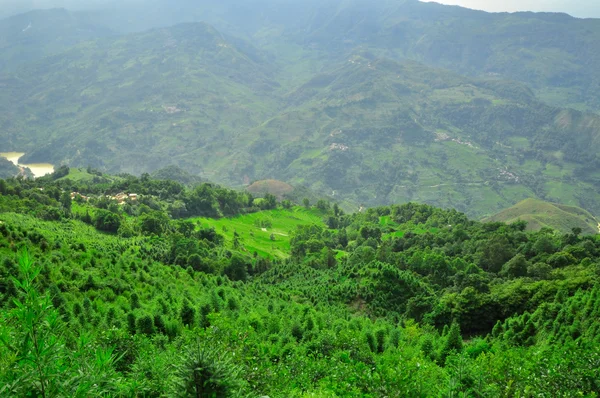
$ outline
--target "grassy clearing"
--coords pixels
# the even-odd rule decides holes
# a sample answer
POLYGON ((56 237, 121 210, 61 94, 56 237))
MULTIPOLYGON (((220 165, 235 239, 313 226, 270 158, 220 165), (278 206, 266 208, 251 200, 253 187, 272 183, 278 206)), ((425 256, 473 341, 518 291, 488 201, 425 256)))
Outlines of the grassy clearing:
POLYGON ((528 222, 527 230, 538 230, 543 227, 549 227, 564 233, 570 232, 573 227, 580 227, 585 234, 594 234, 598 232, 598 223, 592 214, 578 207, 560 205, 535 199, 527 199, 510 208, 503 211, 484 221, 500 221, 510 223, 520 220, 528 222))
POLYGON ((264 257, 272 257, 285 258, 289 256, 291 234, 298 226, 314 224, 323 225, 323 213, 316 209, 307 209, 303 207, 294 207, 290 209, 279 209, 244 215, 232 218, 213 219, 205 218, 193 218, 189 220, 203 226, 214 227, 217 232, 225 236, 227 242, 232 246, 235 232, 239 235, 239 242, 250 254, 255 252, 264 257))

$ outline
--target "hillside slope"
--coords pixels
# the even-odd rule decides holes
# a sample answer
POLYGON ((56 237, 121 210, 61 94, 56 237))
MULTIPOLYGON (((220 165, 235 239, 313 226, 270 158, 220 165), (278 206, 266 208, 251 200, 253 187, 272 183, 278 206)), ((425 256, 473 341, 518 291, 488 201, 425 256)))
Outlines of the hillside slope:
POLYGON ((65 169, 33 181, 21 179, 0 180, 0 276, 0 381, 2 396, 53 395, 130 397, 134 396, 305 397, 503 396, 508 389, 516 396, 593 396, 599 388, 600 242, 596 236, 523 231, 521 225, 485 224, 468 219, 464 214, 414 203, 369 209, 348 216, 336 208, 291 208, 273 201, 262 211, 250 195, 207 184, 192 188, 173 181, 144 177, 98 175, 100 181, 57 179, 65 169), (136 199, 107 199, 117 192, 138 192, 136 199), (69 189, 86 196, 70 199, 69 189), (204 218, 179 212, 185 207, 204 218), (37 376, 45 377, 41 389, 37 376))
POLYGON ((28 63, 37 61, 46 56, 61 52, 76 44, 88 40, 114 35, 114 32, 94 17, 81 13, 73 13, 63 9, 52 9, 48 10, 37 10, 14 16, 0 21, 0 70, 11 70, 28 63))
POLYGON ((278 85, 267 76, 273 68, 251 47, 239 49, 213 28, 204 24, 189 24, 117 38, 84 43, 60 55, 47 58, 42 62, 23 69, 18 73, 0 78, 0 83, 5 87, 0 93, 0 123, 3 146, 23 149, 27 154, 22 161, 35 162, 44 158, 53 163, 100 167, 115 171, 143 172, 175 164, 197 173, 200 165, 207 164, 207 169, 216 168, 227 148, 218 143, 235 141, 235 135, 256 124, 277 106, 270 94, 278 85), (48 142, 46 146, 39 147, 39 142, 48 142))
POLYGON ((18 149, 28 153, 22 161, 99 167, 112 172, 122 171, 139 174, 174 164, 207 179, 238 187, 251 180, 276 179, 360 206, 415 201, 455 208, 475 216, 496 212, 520 200, 533 196, 600 212, 600 197, 594 187, 600 147, 600 116, 546 106, 523 84, 493 79, 473 79, 410 61, 397 62, 362 51, 354 52, 287 92, 279 82, 287 72, 249 44, 229 39, 207 24, 184 24, 179 26, 86 43, 1 79, 7 89, 0 92, 0 135, 7 150, 18 149))
POLYGON ((538 101, 528 88, 515 82, 472 79, 409 61, 399 62, 373 57, 363 53, 354 53, 342 63, 331 66, 286 96, 287 109, 258 126, 242 137, 241 147, 230 164, 227 175, 232 176, 252 170, 251 178, 273 178, 308 187, 336 199, 349 199, 358 204, 374 205, 415 201, 456 208, 473 215, 484 214, 486 209, 500 210, 532 195, 599 211, 598 196, 594 187, 596 156, 590 149, 599 146, 600 118, 593 115, 550 107, 538 101))
POLYGON ((527 230, 532 231, 536 231, 546 227, 557 230, 562 233, 569 233, 574 228, 580 228, 584 234, 597 234, 600 225, 595 217, 585 210, 577 207, 560 205, 529 198, 491 217, 485 219, 484 221, 512 223, 519 220, 528 222, 527 230))
MULTIPOLYGON (((554 91, 554 103, 594 109, 577 87, 595 90, 597 22, 547 14, 490 14, 408 0, 403 2, 381 1, 372 7, 362 0, 292 3, 264 0, 255 7, 233 0, 217 5, 208 0, 200 2, 182 1, 175 7, 157 0, 142 11, 144 23, 125 26, 127 12, 116 12, 112 20, 105 12, 63 15, 63 11, 47 12, 59 20, 66 17, 65 30, 96 25, 113 32, 120 23, 124 31, 181 21, 207 20, 222 28, 222 32, 205 23, 189 23, 116 37, 86 41, 58 54, 54 39, 71 37, 69 33, 35 33, 49 39, 14 45, 19 49, 45 47, 39 54, 54 54, 0 77, 0 150, 27 152, 22 161, 97 167, 105 171, 139 174, 174 165, 205 179, 240 187, 253 180, 276 179, 295 186, 302 186, 355 207, 413 201, 457 208, 473 216, 492 214, 528 197, 579 206, 600 214, 599 180, 600 118, 592 113, 545 105, 542 86, 554 91), (234 33, 245 39, 237 39, 223 32, 234 33)), ((87 40, 94 35, 81 35, 77 40, 87 40)), ((1 35, 10 44, 10 32, 1 35)), ((11 18, 22 23, 25 16, 11 18)))
POLYGON ((549 13, 489 13, 415 0, 307 0, 300 2, 276 0, 262 0, 249 3, 245 0, 203 1, 179 0, 175 6, 172 1, 155 0, 141 8, 124 2, 111 9, 85 13, 71 13, 84 28, 99 26, 110 31, 127 33, 186 22, 207 22, 223 32, 243 38, 262 48, 270 51, 298 73, 303 74, 310 65, 307 58, 317 62, 322 66, 342 57, 359 46, 379 55, 395 59, 410 59, 474 76, 494 76, 521 81, 529 85, 546 101, 558 106, 567 106, 596 111, 600 110, 600 103, 596 95, 600 82, 600 20, 573 18, 565 14, 549 13))

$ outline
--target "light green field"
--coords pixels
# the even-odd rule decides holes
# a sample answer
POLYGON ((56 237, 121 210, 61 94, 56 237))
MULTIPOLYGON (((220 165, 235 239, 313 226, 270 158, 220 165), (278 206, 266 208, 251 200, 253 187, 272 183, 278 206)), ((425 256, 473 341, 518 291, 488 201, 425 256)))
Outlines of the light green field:
POLYGON ((69 173, 67 176, 60 178, 60 180, 65 179, 69 179, 73 181, 85 181, 93 179, 94 175, 88 173, 85 168, 70 168, 69 173))
POLYGON ((263 257, 272 257, 285 258, 289 256, 291 234, 298 226, 314 224, 324 225, 322 219, 324 214, 316 209, 307 209, 303 207, 294 207, 290 210, 279 209, 244 215, 232 218, 213 219, 205 218, 193 218, 189 220, 200 225, 214 227, 216 231, 224 236, 229 244, 233 245, 234 232, 238 232, 240 244, 250 253, 256 252, 263 257))
POLYGON ((598 222, 592 214, 580 208, 541 201, 536 199, 527 199, 483 221, 498 221, 510 223, 520 220, 528 222, 527 229, 533 231, 546 227, 554 229, 562 233, 569 233, 573 227, 581 228, 584 234, 596 234, 598 231, 598 222))

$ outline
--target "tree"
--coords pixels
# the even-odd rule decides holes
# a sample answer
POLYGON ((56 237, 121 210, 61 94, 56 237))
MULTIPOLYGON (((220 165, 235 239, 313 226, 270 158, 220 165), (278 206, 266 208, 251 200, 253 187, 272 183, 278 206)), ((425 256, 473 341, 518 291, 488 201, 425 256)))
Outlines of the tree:
POLYGON ((304 198, 303 201, 303 206, 308 209, 310 206, 310 200, 308 198, 304 198))
POLYGON ((457 322, 453 322, 449 330, 441 352, 441 358, 444 363, 449 354, 454 352, 458 353, 462 351, 463 346, 463 342, 462 337, 460 333, 460 327, 457 322))
POLYGON ((241 391, 243 386, 239 376, 240 369, 234 365, 229 357, 225 357, 217 347, 211 347, 207 345, 202 345, 199 340, 194 346, 188 348, 183 357, 183 361, 176 366, 175 371, 175 378, 172 388, 172 396, 181 397, 204 397, 208 398, 242 396, 241 391))
POLYGON ((187 209, 190 215, 204 216, 209 217, 215 217, 219 216, 218 205, 214 188, 209 184, 202 184, 189 193, 184 200, 187 209))
POLYGON ((205 263, 200 255, 196 253, 194 253, 188 257, 187 264, 193 268, 196 272, 212 273, 213 271, 212 267, 209 264, 205 263))
POLYGON ((318 209, 322 211, 326 211, 329 210, 330 207, 328 202, 322 199, 318 200, 316 205, 318 209))
POLYGON ((142 334, 148 335, 152 335, 155 331, 153 318, 149 315, 145 315, 137 319, 136 323, 138 332, 142 334))
POLYGON ((164 233, 168 228, 170 221, 167 215, 160 211, 152 211, 151 213, 145 214, 140 217, 140 226, 141 230, 144 234, 151 235, 160 235, 164 233))
POLYGON ((63 192, 60 198, 60 202, 64 212, 67 217, 70 217, 71 213, 72 205, 70 194, 70 193, 66 191, 64 192, 63 192))
POLYGON ((261 209, 266 210, 275 209, 277 206, 277 200, 275 196, 269 193, 266 193, 264 197, 260 204, 261 209))
POLYGON ((521 254, 517 254, 513 258, 503 265, 501 270, 500 275, 507 277, 516 278, 526 276, 529 265, 530 265, 525 256, 521 254))
POLYGON ((116 233, 120 226, 120 217, 117 215, 109 211, 101 209, 97 209, 96 211, 94 223, 95 227, 99 230, 109 232, 116 233))
POLYGON ((114 369, 114 357, 111 349, 95 346, 86 335, 78 336, 74 335, 74 348, 67 348, 66 334, 67 330, 49 296, 40 294, 34 282, 43 269, 35 266, 25 251, 20 253, 19 264, 22 280, 11 279, 22 295, 14 301, 15 307, 8 313, 0 313, 0 346, 5 348, 1 362, 7 365, 0 373, 0 395, 19 397, 33 396, 42 398, 60 396, 101 396, 114 394, 117 379, 114 369))
POLYGON ((234 254, 230 260, 230 264, 225 267, 224 272, 231 280, 236 281, 244 281, 248 278, 247 268, 247 264, 245 260, 238 254, 234 254))
POLYGON ((537 239, 532 248, 535 254, 539 255, 540 254, 548 254, 553 253, 555 249, 553 244, 549 237, 548 237, 544 235, 537 239))
POLYGON ((335 216, 336 217, 340 216, 342 212, 337 203, 334 203, 333 208, 333 212, 335 216))
POLYGON ((483 245, 479 253, 479 263, 480 267, 489 272, 498 273, 504 264, 513 257, 513 250, 506 237, 502 236, 494 235, 490 239, 483 243, 483 245))
POLYGON ((528 267, 527 271, 530 276, 540 279, 544 280, 550 278, 552 271, 552 267, 547 264, 542 262, 538 262, 528 267))
POLYGON ((180 316, 183 324, 187 326, 192 326, 194 323, 195 315, 195 311, 191 305, 189 301, 190 300, 185 299, 182 306, 180 313, 180 316))

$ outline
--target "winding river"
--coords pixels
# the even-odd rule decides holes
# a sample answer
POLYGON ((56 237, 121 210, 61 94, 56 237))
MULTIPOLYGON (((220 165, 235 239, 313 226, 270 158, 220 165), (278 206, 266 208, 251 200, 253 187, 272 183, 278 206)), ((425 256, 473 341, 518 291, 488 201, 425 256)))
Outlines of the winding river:
POLYGON ((0 157, 4 157, 16 165, 20 167, 25 167, 30 169, 35 178, 40 177, 54 172, 54 165, 46 163, 26 164, 22 164, 17 161, 26 153, 16 152, 3 152, 5 153, 0 153, 0 157))

